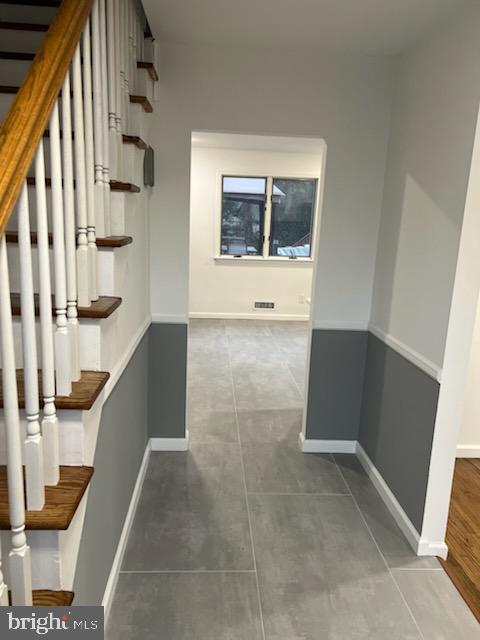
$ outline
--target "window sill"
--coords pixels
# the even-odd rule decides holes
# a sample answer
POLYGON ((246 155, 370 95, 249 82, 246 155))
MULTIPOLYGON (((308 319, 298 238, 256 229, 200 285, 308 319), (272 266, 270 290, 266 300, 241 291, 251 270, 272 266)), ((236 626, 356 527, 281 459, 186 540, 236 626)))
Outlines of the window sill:
POLYGON ((276 256, 267 258, 260 256, 248 256, 236 257, 229 255, 216 255, 214 258, 215 262, 234 262, 238 263, 247 262, 259 262, 267 264, 272 263, 280 263, 292 265, 300 263, 305 264, 313 264, 314 259, 310 257, 301 257, 293 258, 276 256))

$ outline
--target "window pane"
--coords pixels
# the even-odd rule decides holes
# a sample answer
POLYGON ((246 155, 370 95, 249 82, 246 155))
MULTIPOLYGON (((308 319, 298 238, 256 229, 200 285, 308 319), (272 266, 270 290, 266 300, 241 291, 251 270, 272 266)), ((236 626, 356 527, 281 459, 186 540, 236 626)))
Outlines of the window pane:
POLYGON ((272 206, 272 217, 270 239, 269 256, 284 256, 309 257, 311 253, 311 243, 316 185, 316 180, 282 179, 273 179, 272 206))
POLYGON ((262 251, 264 228, 264 216, 266 197, 266 178, 236 177, 223 177, 221 244, 221 255, 262 255, 262 251))

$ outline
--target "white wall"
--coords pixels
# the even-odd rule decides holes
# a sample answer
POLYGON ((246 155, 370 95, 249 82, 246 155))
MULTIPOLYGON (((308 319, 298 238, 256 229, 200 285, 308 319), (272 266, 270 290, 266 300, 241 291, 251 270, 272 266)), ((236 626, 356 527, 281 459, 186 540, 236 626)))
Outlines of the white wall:
POLYGON ((370 311, 377 237, 382 195, 392 88, 392 60, 373 56, 324 54, 164 44, 161 48, 160 99, 153 114, 152 145, 156 151, 156 187, 152 203, 151 242, 151 293, 153 317, 157 320, 186 320, 188 311, 189 196, 190 178, 190 137, 192 131, 205 130, 323 138, 327 142, 326 182, 319 257, 319 274, 316 290, 315 325, 338 322, 367 325, 370 311))
POLYGON ((192 151, 190 229, 190 315, 200 317, 216 316, 247 317, 280 317, 284 319, 308 319, 309 307, 305 300, 311 293, 313 263, 298 261, 280 262, 276 261, 216 260, 220 234, 221 174, 248 174, 252 175, 302 177, 321 178, 321 156, 314 154, 286 153, 266 151, 220 148, 201 148, 193 146, 192 151), (253 300, 275 301, 275 311, 253 310, 253 300))
POLYGON ((426 39, 399 62, 394 101, 382 217, 378 247, 374 295, 371 320, 374 325, 436 365, 442 367, 450 307, 480 91, 480 47, 479 43, 480 3, 470 3, 467 10, 457 13, 456 18, 426 39))
POLYGON ((478 305, 469 363, 463 408, 463 415, 457 449, 457 455, 464 457, 480 457, 480 345, 480 305, 478 305))

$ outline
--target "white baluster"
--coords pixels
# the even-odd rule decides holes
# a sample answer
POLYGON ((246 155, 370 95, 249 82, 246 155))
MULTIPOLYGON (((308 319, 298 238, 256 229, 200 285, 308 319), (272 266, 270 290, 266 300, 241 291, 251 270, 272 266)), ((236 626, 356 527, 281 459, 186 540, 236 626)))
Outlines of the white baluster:
POLYGON ((20 431, 13 331, 11 311, 7 250, 5 235, 0 238, 0 346, 2 365, 2 380, 7 467, 9 511, 12 535, 12 546, 9 556, 10 573, 11 577, 10 584, 13 604, 31 606, 32 600, 30 553, 25 533, 24 485, 22 463, 22 449, 20 431))
POLYGON ((135 94, 136 92, 136 76, 137 72, 136 63, 136 16, 132 1, 128 0, 129 28, 129 66, 130 70, 129 75, 129 85, 130 93, 135 94))
POLYGON ((97 251, 96 240, 95 179, 94 140, 93 117, 92 84, 91 44, 90 27, 90 19, 87 18, 83 34, 83 78, 85 147, 87 214, 87 239, 89 255, 89 273, 90 277, 89 288, 90 301, 98 299, 97 288, 97 251))
POLYGON ((62 122, 63 142, 62 146, 63 168, 63 191, 66 268, 67 290, 67 323, 71 346, 71 377, 72 381, 80 380, 79 330, 77 300, 77 280, 76 247, 75 204, 73 168, 72 133, 71 100, 71 89, 69 72, 67 71, 62 90, 62 122))
POLYGON ((1 538, 0 540, 0 606, 8 606, 9 602, 8 587, 4 580, 4 576, 2 568, 2 553, 1 538))
POLYGON ((20 287, 23 355, 24 385, 26 425, 26 439, 24 444, 27 509, 32 510, 42 510, 45 501, 44 480, 43 447, 39 418, 39 396, 34 297, 31 250, 31 245, 28 194, 26 183, 22 190, 18 203, 18 241, 20 260, 20 287))
POLYGON ((130 104, 129 100, 130 90, 129 88, 130 84, 129 80, 130 72, 129 66, 130 56, 130 50, 128 30, 129 0, 121 0, 122 5, 123 27, 123 40, 122 45, 124 76, 124 112, 125 116, 124 129, 124 133, 129 133, 129 118, 130 104))
POLYGON ((105 236, 104 190, 103 185, 104 176, 103 171, 104 167, 103 158, 103 101, 102 78, 101 46, 100 41, 100 14, 99 1, 97 0, 92 9, 92 59, 93 81, 94 147, 94 195, 96 214, 96 227, 97 235, 101 237, 105 236))
POLYGON ((143 24, 141 18, 137 12, 138 27, 138 31, 137 46, 139 56, 139 60, 144 60, 145 58, 144 52, 145 42, 144 31, 143 24))
MULTIPOLYGON (((63 199, 61 156, 58 104, 56 101, 53 109, 50 122, 51 181, 52 200, 53 237, 55 296, 56 319, 55 346, 56 391, 58 395, 66 396, 70 395, 72 378, 71 363, 71 351, 70 338, 67 325, 66 259, 65 250, 63 199)), ((75 137, 80 133, 76 131, 75 137)))
POLYGON ((39 286, 40 325, 42 358, 42 376, 43 408, 42 431, 43 441, 45 484, 51 486, 58 484, 59 478, 59 455, 58 422, 55 403, 55 371, 50 272, 47 202, 45 182, 45 165, 43 140, 40 140, 35 159, 37 241, 39 286))
POLYGON ((118 4, 118 32, 117 36, 118 40, 119 62, 120 91, 120 95, 122 104, 122 124, 126 133, 125 120, 125 92, 126 82, 125 59, 124 36, 124 0, 117 0, 118 4))
POLYGON ((80 46, 78 45, 75 51, 73 59, 73 99, 74 129, 75 169, 77 225, 77 284, 78 306, 87 307, 91 305, 90 285, 91 281, 90 256, 88 247, 87 226, 88 222, 85 157, 85 136, 83 106, 81 60, 80 46))
POLYGON ((108 66, 108 100, 109 122, 109 147, 110 169, 110 176, 119 179, 118 155, 117 118, 116 60, 118 52, 115 45, 115 0, 107 0, 107 6, 106 20, 107 36, 108 66))
POLYGON ((115 36, 116 85, 116 105, 117 109, 116 114, 117 155, 117 166, 118 174, 114 176, 116 180, 124 181, 123 148, 123 137, 122 137, 124 121, 124 98, 123 82, 121 66, 122 49, 121 26, 121 0, 114 0, 115 36))
POLYGON ((104 204, 105 236, 111 235, 111 215, 110 204, 111 200, 110 181, 111 174, 110 155, 109 122, 108 76, 107 61, 107 39, 106 16, 106 9, 105 0, 97 0, 99 12, 100 36, 100 53, 102 80, 102 91, 103 143, 103 172, 104 204))

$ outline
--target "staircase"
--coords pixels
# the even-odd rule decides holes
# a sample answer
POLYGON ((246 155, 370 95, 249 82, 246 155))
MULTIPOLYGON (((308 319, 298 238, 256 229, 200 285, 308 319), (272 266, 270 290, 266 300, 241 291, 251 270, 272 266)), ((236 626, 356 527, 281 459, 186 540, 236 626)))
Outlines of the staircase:
POLYGON ((135 0, 9 0, 0 3, 0 267, 0 531, 0 605, 70 605, 74 600, 72 586, 89 485, 94 472, 93 463, 102 407, 108 394, 110 373, 119 371, 119 358, 126 351, 146 313, 145 267, 148 254, 148 188, 143 185, 143 161, 148 139, 148 114, 153 111, 154 84, 159 81, 154 62, 154 44, 141 4, 135 0))

